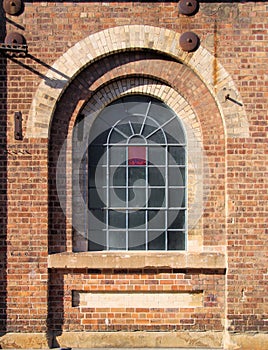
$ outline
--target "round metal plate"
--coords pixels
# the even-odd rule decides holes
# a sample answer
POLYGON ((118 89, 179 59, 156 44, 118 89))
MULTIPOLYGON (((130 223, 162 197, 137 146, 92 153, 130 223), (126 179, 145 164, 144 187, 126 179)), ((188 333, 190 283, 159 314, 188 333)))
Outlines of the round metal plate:
POLYGON ((15 32, 10 32, 12 33, 7 34, 5 38, 5 44, 10 45, 23 45, 27 42, 26 41, 24 37, 24 36, 19 33, 15 32))
POLYGON ((181 47, 183 51, 191 52, 196 50, 198 48, 199 44, 199 37, 193 32, 186 32, 182 34, 179 41, 181 47))
POLYGON ((22 13, 23 9, 23 4, 22 0, 3 0, 3 7, 6 13, 10 15, 18 15, 22 13))
POLYGON ((199 2, 196 0, 180 0, 179 3, 179 13, 185 15, 189 16, 193 15, 198 12, 199 8, 199 2))

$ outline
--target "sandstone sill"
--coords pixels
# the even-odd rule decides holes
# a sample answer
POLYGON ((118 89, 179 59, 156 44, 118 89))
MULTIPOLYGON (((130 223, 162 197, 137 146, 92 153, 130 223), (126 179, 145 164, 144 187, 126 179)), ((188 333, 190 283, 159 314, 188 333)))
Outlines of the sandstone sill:
POLYGON ((89 252, 73 253, 66 252, 62 253, 52 254, 48 256, 48 268, 79 269, 83 268, 92 269, 148 269, 152 268, 163 269, 169 268, 174 269, 206 269, 221 270, 225 271, 226 267, 226 262, 225 255, 221 253, 201 252, 89 252))

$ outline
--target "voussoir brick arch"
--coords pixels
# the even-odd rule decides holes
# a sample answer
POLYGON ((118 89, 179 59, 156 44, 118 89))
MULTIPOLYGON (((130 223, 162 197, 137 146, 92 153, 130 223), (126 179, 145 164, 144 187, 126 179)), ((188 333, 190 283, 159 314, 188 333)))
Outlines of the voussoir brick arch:
POLYGON ((248 124, 245 111, 241 104, 230 104, 225 98, 225 93, 232 92, 241 102, 241 98, 230 75, 218 61, 217 66, 217 72, 215 72, 214 56, 201 45, 195 53, 187 53, 181 50, 179 43, 180 33, 168 29, 143 25, 127 25, 107 29, 89 36, 79 42, 62 55, 54 64, 48 72, 45 78, 40 84, 37 90, 30 109, 27 125, 26 136, 37 138, 49 138, 51 122, 56 105, 62 94, 77 74, 92 62, 100 58, 116 52, 125 51, 136 49, 149 49, 154 51, 163 53, 180 61, 190 67, 201 79, 205 84, 215 99, 220 111, 225 128, 227 137, 244 137, 248 136, 248 124))

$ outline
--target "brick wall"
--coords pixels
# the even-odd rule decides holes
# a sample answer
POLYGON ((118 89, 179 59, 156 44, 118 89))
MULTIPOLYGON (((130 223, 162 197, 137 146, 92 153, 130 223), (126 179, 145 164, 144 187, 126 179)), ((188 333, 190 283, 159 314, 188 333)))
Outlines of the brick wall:
MULTIPOLYGON (((267 79, 268 3, 264 1, 248 2, 200 2, 199 12, 193 18, 178 14, 178 3, 164 1, 156 2, 25 2, 24 12, 18 16, 7 15, 1 8, 0 15, 0 36, 3 43, 6 34, 15 31, 23 34, 27 41, 29 54, 25 57, 0 55, 0 140, 1 144, 0 165, 1 240, 0 247, 0 332, 54 334, 54 346, 56 337, 65 332, 98 331, 208 331, 250 334, 267 332, 267 79), (61 184, 66 188, 64 201, 67 218, 59 201, 56 185, 56 168, 59 153, 66 139, 70 141, 77 116, 83 110, 89 114, 120 96, 135 91, 148 93, 163 100, 175 110, 196 134, 205 156, 206 171, 200 178, 202 195, 199 199, 202 212, 196 225, 189 230, 190 252, 221 254, 226 256, 226 265, 208 269, 202 265, 191 270, 187 265, 177 268, 135 268, 135 263, 126 269, 118 268, 48 268, 48 254, 66 252, 73 258, 72 251, 80 244, 72 227, 72 169, 68 167, 61 184), (202 293, 202 306, 187 307, 110 309, 105 308, 83 308, 74 296, 84 292, 117 292, 132 293, 136 291, 157 293, 172 292, 202 293), (188 54, 180 49, 178 42, 181 33, 190 30, 199 35, 201 47, 195 52, 188 54), (14 114, 17 110, 22 112, 23 140, 14 141, 14 114), (225 99, 227 92, 234 101, 225 99)), ((67 161, 71 163, 72 155, 69 141, 67 147, 67 161)), ((27 347, 27 343, 11 343, 9 347, 27 347)), ((249 348, 265 348, 267 343, 263 343, 249 348)), ((226 348, 231 345, 224 339, 226 348)))
POLYGON ((50 318, 53 328, 63 331, 178 331, 186 330, 199 331, 221 331, 223 327, 221 320, 224 313, 224 291, 225 281, 224 270, 212 271, 201 270, 187 271, 178 269, 174 270, 148 270, 123 270, 86 270, 72 271, 58 270, 52 274, 52 285, 50 299, 50 318), (128 307, 121 306, 113 307, 107 307, 100 296, 99 305, 83 305, 83 301, 75 300, 74 291, 86 294, 99 292, 110 295, 117 292, 118 305, 126 293, 131 294, 134 306, 128 307), (174 295, 168 307, 162 308, 157 305, 159 294, 170 293, 174 295), (190 302, 185 301, 179 303, 175 301, 177 293, 193 296, 200 295, 200 303, 190 302), (150 307, 138 304, 135 300, 140 292, 150 293, 150 307), (64 310, 59 308, 58 297, 63 291, 64 295, 64 310))
POLYGON ((40 319, 45 321, 47 312, 47 199, 47 164, 46 160, 47 148, 46 142, 32 140, 28 144, 8 146, 8 184, 7 189, 9 194, 8 199, 8 225, 7 248, 7 284, 8 288, 7 299, 7 331, 14 332, 24 330, 44 332, 46 329, 46 323, 40 323, 40 319), (29 310, 37 310, 36 314, 33 315, 29 310))

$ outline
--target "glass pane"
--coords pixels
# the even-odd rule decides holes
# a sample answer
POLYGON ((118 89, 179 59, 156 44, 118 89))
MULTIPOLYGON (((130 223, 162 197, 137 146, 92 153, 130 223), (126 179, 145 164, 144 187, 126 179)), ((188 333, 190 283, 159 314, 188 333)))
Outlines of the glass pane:
POLYGON ((109 192, 110 206, 111 207, 126 207, 126 188, 110 188, 109 192))
POLYGON ((126 186, 126 167, 110 167, 109 172, 110 170, 110 175, 109 179, 110 181, 109 185, 116 186, 126 186))
POLYGON ((91 167, 93 166, 89 167, 88 173, 88 177, 89 185, 90 187, 94 187, 96 186, 95 182, 96 168, 97 167, 91 167))
POLYGON ((125 164, 126 160, 126 147, 122 147, 113 146, 109 147, 109 151, 110 163, 112 165, 120 165, 125 164))
POLYGON ((144 146, 129 146, 128 149, 128 165, 133 166, 144 166, 147 164, 146 159, 146 147, 144 146))
POLYGON ((166 211, 164 210, 149 210, 148 213, 148 228, 151 229, 165 229, 165 217, 166 211))
POLYGON ((88 222, 89 230, 92 231, 96 230, 98 231, 102 230, 106 228, 106 218, 105 216, 106 214, 105 210, 93 209, 88 212, 88 222))
POLYGON ((185 163, 185 151, 184 147, 180 146, 170 146, 168 147, 169 157, 169 165, 184 165, 185 163))
POLYGON ((165 186, 165 168, 155 167, 148 167, 148 181, 150 186, 165 186))
POLYGON ((156 123, 151 120, 147 118, 146 120, 146 124, 143 127, 142 135, 145 137, 146 137, 151 134, 151 133, 157 129, 157 127, 156 123))
POLYGON ((129 167, 128 170, 128 185, 131 186, 144 186, 146 185, 145 181, 146 171, 145 167, 129 167))
POLYGON ((158 129, 156 128, 155 128, 155 132, 154 132, 150 135, 149 133, 148 138, 148 140, 151 142, 153 142, 161 144, 165 144, 166 142, 164 135, 162 130, 160 130, 156 131, 158 129))
POLYGON ((109 250, 126 250, 126 232, 124 231, 109 231, 109 250))
POLYGON ((110 139, 106 141, 108 141, 110 143, 121 143, 125 144, 127 142, 127 138, 126 136, 121 134, 119 130, 120 129, 114 128, 112 132, 111 131, 110 139))
MULTIPOLYGON (((140 146, 144 147, 148 144, 147 143, 141 135, 136 135, 134 136, 132 135, 129 141, 129 145, 130 147, 135 146, 140 146)), ((141 128, 141 125, 140 126, 141 128)))
POLYGON ((180 188, 169 188, 169 207, 185 207, 185 190, 180 188))
POLYGON ((129 231, 128 242, 128 249, 131 250, 145 250, 146 248, 146 244, 145 231, 129 231))
POLYGON ((170 109, 162 102, 157 100, 153 100, 150 111, 150 115, 156 120, 158 121, 160 125, 164 124, 166 122, 171 119, 174 115, 174 112, 170 109))
POLYGON ((111 229, 118 228, 125 228, 126 226, 126 215, 124 211, 121 211, 109 210, 108 216, 109 218, 109 228, 113 228, 111 229))
POLYGON ((185 138, 183 129, 178 118, 175 118, 163 128, 165 132, 167 137, 168 143, 173 143, 184 144, 185 142, 185 138))
POLYGON ((166 156, 166 151, 165 147, 157 146, 151 146, 148 148, 149 158, 149 164, 156 165, 165 165, 166 163, 165 154, 166 156))
POLYGON ((99 187, 104 186, 102 185, 106 183, 106 167, 102 166, 98 166, 96 167, 90 166, 89 169, 89 175, 88 173, 89 179, 89 186, 92 187, 99 187))
POLYGON ((145 114, 148 107, 148 103, 149 103, 151 99, 149 96, 141 95, 129 95, 129 96, 122 98, 124 104, 125 110, 126 110, 131 114, 137 113, 138 114, 145 114))
POLYGON ((168 213, 168 225, 169 229, 184 229, 185 227, 185 210, 169 210, 168 213))
MULTIPOLYGON (((123 120, 127 115, 127 114, 120 98, 102 110, 98 117, 94 122, 93 124, 92 131, 90 131, 90 134, 96 135, 100 135, 100 130, 110 129, 113 125, 118 122, 119 119, 123 120), (95 126, 99 126, 98 128, 95 126)), ((106 139, 104 140, 107 140, 107 136, 106 139)))
POLYGON ((135 188, 129 188, 128 193, 128 207, 137 207, 141 208, 146 206, 146 188, 137 188, 133 187, 135 188))
POLYGON ((132 134, 132 132, 129 124, 128 121, 124 120, 123 120, 118 124, 117 124, 115 128, 121 132, 127 137, 131 136, 132 134))
POLYGON ((165 188, 151 188, 149 189, 150 193, 148 204, 149 207, 164 207, 165 205, 165 188))
POLYGON ((169 167, 168 170, 168 182, 170 186, 184 186, 185 184, 185 168, 175 167, 169 167))
POLYGON ((89 191, 89 199, 88 204, 89 202, 89 208, 94 208, 98 209, 106 207, 106 193, 104 189, 102 188, 90 188, 89 191))
POLYGON ((128 224, 129 228, 136 229, 146 228, 145 227, 145 223, 146 219, 145 216, 146 212, 143 210, 138 210, 136 211, 129 211, 128 216, 128 224))
POLYGON ((160 231, 149 231, 148 234, 148 250, 165 250, 165 233, 160 231))
POLYGON ((88 247, 89 251, 98 251, 105 250, 107 249, 106 238, 106 233, 103 231, 91 231, 89 232, 88 247))
MULTIPOLYGON (((89 137, 88 144, 94 146, 100 145, 104 145, 107 141, 107 138, 109 134, 110 129, 109 125, 108 125, 101 120, 101 118, 98 118, 98 122, 97 119, 93 124, 91 130, 90 128, 90 133, 89 137)), ((88 125, 86 121, 85 120, 86 126, 87 124, 86 129, 88 128, 88 125)))
POLYGON ((168 250, 185 250, 185 233, 183 232, 172 231, 168 231, 168 250))
POLYGON ((106 147, 104 146, 100 146, 89 146, 88 150, 89 158, 89 165, 105 165, 106 163, 106 147))

